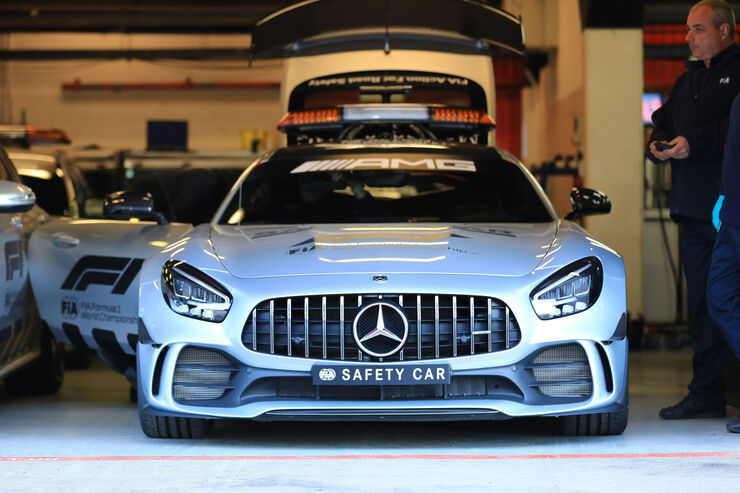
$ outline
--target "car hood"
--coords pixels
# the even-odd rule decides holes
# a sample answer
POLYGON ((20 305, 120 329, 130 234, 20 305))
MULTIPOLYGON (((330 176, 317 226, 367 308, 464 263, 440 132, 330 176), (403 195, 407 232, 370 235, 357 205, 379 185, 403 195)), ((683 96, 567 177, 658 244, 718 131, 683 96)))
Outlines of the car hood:
POLYGON ((279 226, 234 226, 216 225, 211 230, 211 240, 214 252, 231 275, 241 278, 362 273, 398 273, 403 272, 426 273, 475 274, 502 276, 520 276, 528 274, 541 262, 557 235, 558 226, 556 222, 531 224, 408 224, 279 226))

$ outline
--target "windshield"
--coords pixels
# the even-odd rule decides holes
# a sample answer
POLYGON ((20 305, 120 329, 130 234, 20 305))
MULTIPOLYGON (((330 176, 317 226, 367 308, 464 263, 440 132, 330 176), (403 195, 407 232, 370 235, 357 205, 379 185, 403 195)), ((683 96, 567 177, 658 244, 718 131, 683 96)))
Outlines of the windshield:
POLYGON ((61 169, 57 164, 56 158, 50 155, 44 154, 18 153, 12 151, 9 155, 24 185, 30 187, 36 195, 36 204, 43 208, 48 214, 61 216, 68 213, 71 205, 65 188, 64 175, 61 169))
POLYGON ((189 168, 163 169, 135 168, 125 169, 115 168, 87 170, 83 173, 90 189, 82 216, 90 218, 103 217, 103 199, 108 193, 121 190, 152 194, 155 210, 162 213, 168 221, 196 224, 195 225, 210 221, 231 187, 242 172, 244 168, 214 168, 189 168))
POLYGON ((45 210, 48 214, 61 216, 67 214, 70 206, 62 177, 55 173, 44 170, 19 168, 18 171, 24 184, 32 189, 36 196, 36 203, 45 210))
POLYGON ((516 165, 499 159, 477 160, 445 156, 407 156, 395 158, 386 155, 351 155, 314 160, 278 160, 258 166, 251 171, 236 192, 219 220, 219 224, 266 224, 416 222, 548 222, 554 219, 523 172, 516 165))

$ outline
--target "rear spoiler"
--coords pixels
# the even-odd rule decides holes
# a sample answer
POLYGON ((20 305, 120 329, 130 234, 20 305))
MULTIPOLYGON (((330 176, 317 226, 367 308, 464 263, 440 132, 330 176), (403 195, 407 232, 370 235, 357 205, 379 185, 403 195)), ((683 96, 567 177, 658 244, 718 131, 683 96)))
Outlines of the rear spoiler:
MULTIPOLYGON (((472 0, 307 0, 284 8, 261 19, 255 26, 252 39, 252 57, 264 58, 283 56, 288 48, 297 49, 296 43, 305 39, 333 32, 374 28, 384 28, 387 42, 389 27, 403 27, 448 32, 484 42, 493 48, 500 48, 507 52, 523 56, 525 52, 524 35, 520 20, 507 12, 472 0)), ((430 41, 440 39, 431 33, 427 36, 430 41)), ((343 44, 343 52, 353 48, 343 44)))
POLYGON ((36 144, 68 144, 72 141, 64 131, 56 129, 47 129, 39 128, 29 125, 0 125, 0 143, 7 145, 16 145, 26 147, 36 144))

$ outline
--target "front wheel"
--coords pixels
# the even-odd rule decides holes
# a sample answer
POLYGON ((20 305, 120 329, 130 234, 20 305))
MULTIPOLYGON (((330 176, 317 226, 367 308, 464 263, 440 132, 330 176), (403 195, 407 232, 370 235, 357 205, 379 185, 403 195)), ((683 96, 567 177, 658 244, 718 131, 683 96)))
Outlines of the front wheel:
POLYGON ((39 321, 42 325, 40 333, 40 354, 33 362, 5 378, 5 387, 10 394, 17 396, 44 395, 53 394, 59 391, 63 383, 64 371, 64 344, 54 339, 45 323, 39 321))
POLYGON ((193 418, 162 416, 156 415, 145 409, 140 408, 139 412, 141 428, 145 435, 152 438, 201 438, 207 435, 212 426, 212 420, 197 418, 193 418))
POLYGON ((628 408, 626 405, 614 412, 590 414, 566 416, 559 418, 562 426, 562 431, 564 435, 573 436, 593 436, 616 435, 621 434, 626 429, 628 421, 628 408))

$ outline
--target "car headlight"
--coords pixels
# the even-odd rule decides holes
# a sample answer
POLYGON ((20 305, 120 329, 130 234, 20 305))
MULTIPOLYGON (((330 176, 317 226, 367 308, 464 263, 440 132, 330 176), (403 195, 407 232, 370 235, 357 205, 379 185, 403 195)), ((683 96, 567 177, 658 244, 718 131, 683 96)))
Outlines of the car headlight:
POLYGON ((603 279, 603 269, 599 260, 593 256, 573 263, 555 273, 534 289, 530 296, 532 305, 539 318, 544 320, 556 318, 582 312, 595 303, 601 291, 603 279))
POLYGON ((162 285, 164 298, 173 311, 184 316, 212 322, 220 322, 224 320, 232 303, 232 298, 226 289, 217 282, 199 270, 181 261, 171 260, 165 263, 162 270, 162 285))

